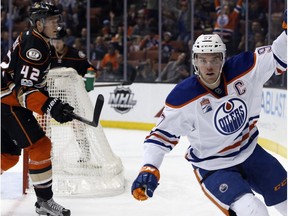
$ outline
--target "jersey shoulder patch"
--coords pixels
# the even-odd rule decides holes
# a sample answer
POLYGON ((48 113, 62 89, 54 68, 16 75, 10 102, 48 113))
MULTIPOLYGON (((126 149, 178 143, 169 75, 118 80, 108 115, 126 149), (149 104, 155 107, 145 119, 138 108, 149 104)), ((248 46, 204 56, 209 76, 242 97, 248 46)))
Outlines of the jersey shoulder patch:
POLYGON ((42 55, 40 51, 35 48, 30 48, 26 53, 26 57, 31 60, 36 61, 40 61, 40 60, 42 57, 42 55))
POLYGON ((84 59, 86 59, 86 54, 82 51, 75 48, 71 46, 68 46, 68 50, 65 56, 65 58, 67 58, 79 61, 79 60, 82 61, 84 59))
POLYGON ((81 58, 86 58, 86 56, 84 52, 82 51, 78 51, 78 56, 81 58))
POLYGON ((50 57, 50 48, 43 38, 33 32, 34 33, 27 34, 23 34, 23 37, 19 45, 20 47, 20 55, 23 60, 32 64, 42 64, 46 62, 50 57))
POLYGON ((184 80, 175 86, 175 87, 169 94, 166 99, 166 105, 173 107, 181 107, 194 100, 199 96, 205 93, 207 93, 207 90, 202 86, 198 80, 198 77, 195 75, 192 76, 184 80))

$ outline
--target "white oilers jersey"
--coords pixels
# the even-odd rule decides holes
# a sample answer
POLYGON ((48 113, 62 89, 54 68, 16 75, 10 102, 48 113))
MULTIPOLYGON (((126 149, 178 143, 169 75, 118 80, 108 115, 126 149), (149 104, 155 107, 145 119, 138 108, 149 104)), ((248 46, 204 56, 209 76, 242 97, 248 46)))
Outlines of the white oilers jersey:
POLYGON ((173 149, 178 143, 181 136, 187 136, 190 144, 185 158, 195 166, 209 170, 214 170, 233 166, 242 162, 251 155, 257 143, 258 135, 258 130, 256 124, 260 115, 263 84, 275 73, 280 73, 286 70, 287 65, 287 36, 284 32, 274 42, 272 46, 266 46, 258 48, 254 52, 244 52, 231 58, 224 63, 221 81, 221 90, 226 92, 220 96, 203 85, 197 76, 193 76, 184 80, 175 87, 167 97, 165 108, 161 116, 157 125, 146 138, 144 144, 144 164, 151 164, 159 168, 165 154, 173 149))

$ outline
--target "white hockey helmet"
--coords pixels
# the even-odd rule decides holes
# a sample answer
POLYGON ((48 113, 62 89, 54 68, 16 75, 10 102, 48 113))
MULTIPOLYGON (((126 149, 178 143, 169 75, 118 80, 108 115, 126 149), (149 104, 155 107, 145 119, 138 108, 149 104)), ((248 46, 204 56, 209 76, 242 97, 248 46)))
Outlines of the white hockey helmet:
POLYGON ((201 34, 196 40, 192 48, 192 63, 196 72, 194 73, 200 77, 206 86, 215 87, 219 84, 219 82, 221 75, 223 66, 225 62, 226 46, 223 42, 219 35, 215 34, 201 34), (222 63, 218 77, 214 83, 208 83, 203 79, 202 79, 201 74, 198 68, 195 63, 196 57, 197 59, 197 54, 201 54, 202 53, 218 53, 222 54, 222 63))
MULTIPOLYGON (((196 57, 196 54, 201 53, 222 53, 222 59, 225 60, 226 46, 218 34, 201 34, 196 40, 192 48, 192 62, 195 68, 195 66, 194 61, 196 57)), ((196 72, 198 70, 197 68, 196 72)))

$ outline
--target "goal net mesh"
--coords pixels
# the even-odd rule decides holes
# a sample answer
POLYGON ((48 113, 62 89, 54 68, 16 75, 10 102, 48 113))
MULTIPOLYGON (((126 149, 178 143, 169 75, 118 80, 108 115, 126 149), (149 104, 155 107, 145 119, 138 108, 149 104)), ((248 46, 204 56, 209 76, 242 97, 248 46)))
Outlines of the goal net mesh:
MULTIPOLYGON (((60 124, 48 115, 37 116, 38 121, 45 131, 47 136, 51 138, 52 144, 53 186, 53 191, 55 195, 95 196, 109 196, 118 194, 124 191, 124 181, 123 166, 120 158, 114 154, 100 124, 96 128, 76 120, 66 123, 60 124)), ((51 97, 57 97, 74 107, 74 112, 82 117, 92 120, 94 111, 95 101, 92 105, 91 99, 85 89, 84 82, 81 76, 79 76, 75 70, 71 68, 58 68, 49 70, 47 80, 48 90, 51 97)))

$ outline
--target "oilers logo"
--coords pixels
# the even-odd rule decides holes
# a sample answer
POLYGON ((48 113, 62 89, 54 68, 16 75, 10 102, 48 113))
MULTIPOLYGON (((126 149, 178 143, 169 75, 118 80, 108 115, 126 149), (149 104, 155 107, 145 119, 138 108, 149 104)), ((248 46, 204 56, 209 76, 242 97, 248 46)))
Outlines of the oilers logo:
POLYGON ((214 120, 214 124, 216 128, 221 134, 228 135, 232 134, 236 132, 245 124, 247 117, 247 108, 246 104, 242 100, 234 98, 232 99, 231 99, 219 106, 215 113, 214 120))
POLYGON ((112 94, 111 92, 110 94, 110 98, 108 104, 110 104, 112 108, 114 108, 116 112, 118 112, 122 114, 129 112, 133 107, 136 103, 136 102, 134 99, 133 101, 134 93, 131 92, 130 88, 121 87, 117 87, 112 94))

